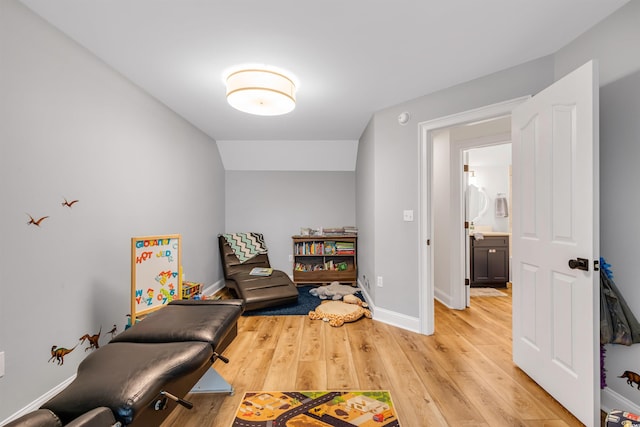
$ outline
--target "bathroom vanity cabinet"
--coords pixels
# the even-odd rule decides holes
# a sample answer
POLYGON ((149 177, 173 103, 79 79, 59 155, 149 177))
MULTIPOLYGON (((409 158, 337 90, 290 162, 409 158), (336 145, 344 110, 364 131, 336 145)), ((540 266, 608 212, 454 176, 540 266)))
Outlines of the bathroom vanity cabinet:
POLYGON ((500 235, 498 236, 485 236, 481 239, 478 239, 474 236, 470 236, 470 285, 473 287, 506 287, 509 280, 509 235, 500 235))

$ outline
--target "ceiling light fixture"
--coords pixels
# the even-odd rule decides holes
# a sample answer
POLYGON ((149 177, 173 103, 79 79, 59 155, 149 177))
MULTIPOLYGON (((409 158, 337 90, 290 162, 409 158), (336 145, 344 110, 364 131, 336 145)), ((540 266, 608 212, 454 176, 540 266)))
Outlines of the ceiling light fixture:
POLYGON ((229 72, 225 77, 227 102, 233 107, 241 111, 251 114, 267 116, 283 115, 292 111, 296 105, 296 85, 293 78, 280 70, 254 67, 246 67, 229 72))

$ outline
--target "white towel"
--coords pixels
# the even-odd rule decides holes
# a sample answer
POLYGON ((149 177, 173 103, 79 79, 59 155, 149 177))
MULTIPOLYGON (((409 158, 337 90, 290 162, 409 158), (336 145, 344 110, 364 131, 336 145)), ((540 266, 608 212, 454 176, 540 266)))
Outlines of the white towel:
POLYGON ((508 217, 508 207, 507 200, 504 194, 500 193, 498 193, 495 200, 495 216, 498 217, 508 217))

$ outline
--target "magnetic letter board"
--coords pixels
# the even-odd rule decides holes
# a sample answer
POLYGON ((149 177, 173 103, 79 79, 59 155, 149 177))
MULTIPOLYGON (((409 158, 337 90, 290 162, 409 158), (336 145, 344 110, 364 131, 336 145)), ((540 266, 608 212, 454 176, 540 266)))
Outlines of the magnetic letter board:
POLYGON ((131 325, 135 324, 136 317, 161 308, 172 300, 181 298, 182 277, 181 272, 181 238, 179 234, 169 235, 135 237, 131 238, 131 254, 132 258, 131 275, 132 298, 131 303, 131 325))

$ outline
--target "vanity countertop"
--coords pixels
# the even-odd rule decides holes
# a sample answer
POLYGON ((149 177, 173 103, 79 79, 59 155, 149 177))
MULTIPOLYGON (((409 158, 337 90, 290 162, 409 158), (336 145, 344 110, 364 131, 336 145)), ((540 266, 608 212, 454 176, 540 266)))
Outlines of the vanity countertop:
POLYGON ((481 234, 484 236, 511 236, 511 233, 507 232, 492 231, 489 231, 485 232, 477 232, 473 234, 481 234))

